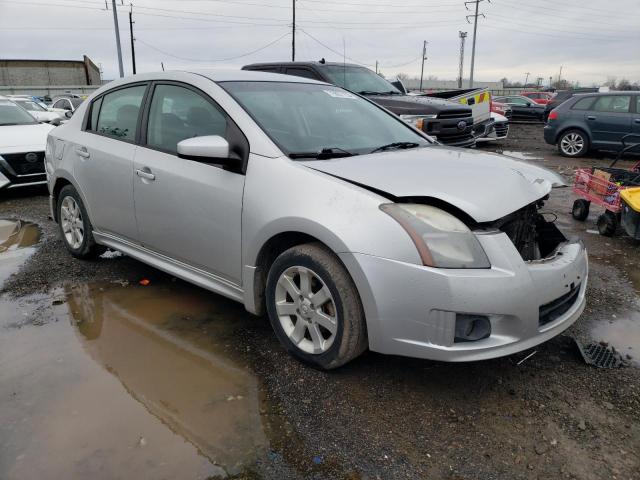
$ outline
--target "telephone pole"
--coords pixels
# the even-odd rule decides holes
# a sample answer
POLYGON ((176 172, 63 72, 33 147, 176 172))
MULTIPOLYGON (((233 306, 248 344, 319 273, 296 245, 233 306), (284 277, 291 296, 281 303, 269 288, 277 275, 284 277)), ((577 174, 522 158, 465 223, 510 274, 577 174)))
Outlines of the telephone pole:
POLYGON ((458 88, 462 88, 463 76, 464 55, 464 51, 465 41, 467 36, 467 32, 459 31, 460 43, 460 52, 459 69, 458 84, 458 88))
POLYGON ((134 43, 133 24, 136 22, 133 22, 132 17, 132 4, 130 4, 129 20, 130 32, 131 49, 132 61, 132 71, 135 76, 136 72, 136 67, 135 48, 134 43))
POLYGON ((428 43, 426 40, 424 42, 423 40, 422 60, 421 74, 420 81, 420 86, 419 90, 422 91, 423 84, 424 64, 425 61, 427 57, 426 56, 426 47, 428 43))
POLYGON ((119 69, 120 78, 124 77, 124 72, 121 47, 119 30, 116 4, 116 0, 112 0, 112 5, 115 31, 117 52, 118 57, 119 69))
POLYGON ((296 27, 296 0, 292 0, 293 11, 292 26, 292 61, 295 61, 295 49, 296 27))
POLYGON ((525 72, 526 77, 525 79, 524 86, 525 88, 528 82, 528 79, 530 75, 530 72, 525 72))
POLYGON ((485 16, 483 13, 479 13, 479 3, 485 0, 473 0, 469 1, 465 1, 465 6, 468 11, 468 4, 475 4, 475 13, 472 15, 467 15, 466 18, 467 22, 470 23, 469 18, 472 17, 474 18, 474 27, 473 32, 472 51, 471 62, 469 87, 473 88, 474 77, 475 57, 476 42, 477 32, 477 24, 479 15, 485 18, 485 16))
POLYGON ((563 68, 563 64, 562 66, 561 64, 558 77, 558 85, 560 85, 561 77, 563 68))

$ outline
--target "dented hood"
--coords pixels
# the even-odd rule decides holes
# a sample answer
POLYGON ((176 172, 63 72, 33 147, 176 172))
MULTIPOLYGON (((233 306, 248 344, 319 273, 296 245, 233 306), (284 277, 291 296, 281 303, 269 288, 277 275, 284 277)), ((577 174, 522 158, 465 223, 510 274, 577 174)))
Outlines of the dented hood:
POLYGON ((500 155, 470 150, 431 146, 424 148, 386 152, 327 160, 316 160, 303 162, 306 166, 363 186, 371 188, 397 198, 406 197, 430 197, 446 202, 460 209, 478 222, 485 222, 499 219, 547 195, 553 186, 565 186, 562 177, 550 170, 500 155))

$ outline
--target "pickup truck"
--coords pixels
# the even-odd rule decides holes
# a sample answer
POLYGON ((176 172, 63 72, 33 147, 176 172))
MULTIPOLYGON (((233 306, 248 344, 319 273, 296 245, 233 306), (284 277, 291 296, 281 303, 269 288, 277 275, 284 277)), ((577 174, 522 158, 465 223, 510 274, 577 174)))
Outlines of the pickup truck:
POLYGON ((353 64, 327 62, 323 60, 316 62, 293 62, 261 63, 246 65, 241 69, 292 75, 327 82, 341 87, 363 96, 387 109, 422 131, 435 138, 441 143, 449 146, 470 147, 475 145, 473 112, 470 107, 459 103, 426 96, 413 96, 403 93, 382 77, 367 68, 353 64))

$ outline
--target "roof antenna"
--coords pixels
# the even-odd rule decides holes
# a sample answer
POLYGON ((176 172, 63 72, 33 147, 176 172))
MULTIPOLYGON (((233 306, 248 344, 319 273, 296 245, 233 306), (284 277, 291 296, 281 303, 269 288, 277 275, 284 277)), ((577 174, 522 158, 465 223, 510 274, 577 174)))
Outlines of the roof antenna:
POLYGON ((321 64, 325 64, 326 62, 325 58, 324 57, 320 59, 319 63, 321 64))

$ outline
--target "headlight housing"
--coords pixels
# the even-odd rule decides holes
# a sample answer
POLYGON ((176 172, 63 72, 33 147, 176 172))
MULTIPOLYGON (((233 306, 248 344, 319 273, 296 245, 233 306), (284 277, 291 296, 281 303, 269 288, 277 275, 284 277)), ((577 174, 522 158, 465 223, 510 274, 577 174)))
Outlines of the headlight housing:
POLYGON ((401 119, 410 124, 419 130, 424 130, 425 121, 435 119, 437 118, 437 115, 400 115, 401 119))
POLYGON ((430 205, 393 203, 380 205, 380 209, 396 220, 405 230, 415 244, 424 266, 455 269, 471 269, 490 268, 490 263, 483 249, 475 236, 467 226, 456 217, 441 209, 430 205))

